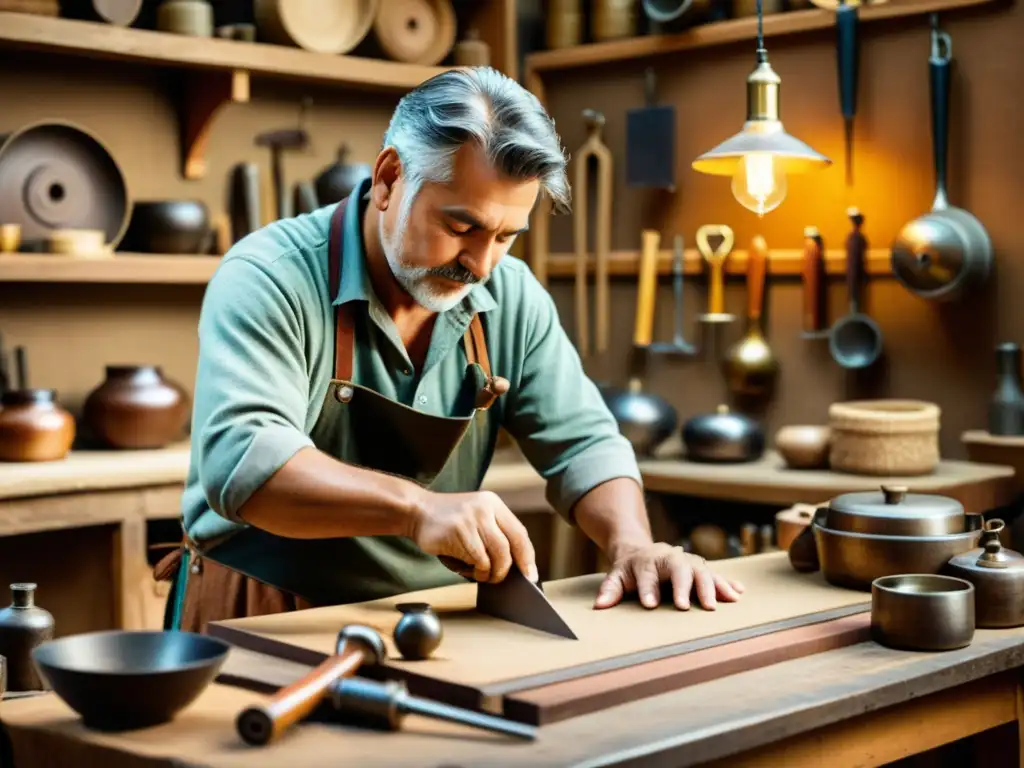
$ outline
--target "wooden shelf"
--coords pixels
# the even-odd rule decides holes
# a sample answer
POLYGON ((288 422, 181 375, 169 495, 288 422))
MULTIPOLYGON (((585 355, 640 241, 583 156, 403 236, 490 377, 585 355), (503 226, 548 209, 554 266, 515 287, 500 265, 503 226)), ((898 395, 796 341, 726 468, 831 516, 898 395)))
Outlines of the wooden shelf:
MULTIPOLYGON (((538 74, 622 61, 634 61, 687 50, 727 44, 756 39, 757 20, 752 17, 704 24, 677 34, 643 36, 610 42, 586 44, 570 48, 536 52, 526 56, 526 71, 538 74)), ((891 0, 884 4, 863 7, 859 9, 859 19, 864 22, 936 12, 990 3, 995 0, 891 0)), ((834 27, 835 13, 826 10, 813 9, 766 15, 763 20, 764 37, 775 37, 830 28, 834 27)))
POLYGON ((0 254, 0 282, 20 282, 138 284, 207 284, 220 262, 220 256, 162 255, 117 253, 111 258, 77 258, 60 255, 38 254, 0 254))
POLYGON ((313 53, 285 46, 189 36, 29 14, 0 11, 0 47, 29 50, 181 69, 184 82, 183 95, 180 105, 182 172, 186 179, 200 179, 206 174, 204 152, 209 129, 219 109, 228 102, 244 103, 249 101, 251 76, 333 85, 362 91, 404 92, 445 69, 369 58, 313 53))
MULTIPOLYGON (((799 249, 769 251, 768 275, 797 276, 802 275, 803 251, 799 249)), ((609 256, 609 276, 637 276, 639 251, 614 251, 609 256)), ((575 276, 575 254, 557 253, 548 256, 546 272, 549 278, 571 278, 575 276)), ((890 252, 885 249, 870 249, 867 254, 866 270, 868 276, 891 277, 890 252)), ((831 275, 845 275, 846 253, 842 250, 828 250, 825 255, 826 272, 831 275)), ((743 250, 733 250, 725 262, 725 272, 729 275, 746 275, 747 252, 743 250)), ((686 249, 684 274, 701 275, 707 271, 703 258, 697 249, 686 249)), ((673 251, 661 250, 658 259, 658 275, 669 275, 672 271, 673 251)), ((591 254, 588 265, 589 272, 593 274, 597 262, 591 254)))

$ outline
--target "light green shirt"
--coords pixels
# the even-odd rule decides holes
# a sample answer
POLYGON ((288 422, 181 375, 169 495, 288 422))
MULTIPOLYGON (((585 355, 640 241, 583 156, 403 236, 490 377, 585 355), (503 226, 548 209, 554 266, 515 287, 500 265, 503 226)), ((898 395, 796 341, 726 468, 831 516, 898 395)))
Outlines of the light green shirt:
MULTIPOLYGON (((489 411, 489 427, 496 432, 501 425, 513 436, 528 460, 547 481, 547 500, 565 517, 579 497, 611 478, 628 477, 641 482, 636 459, 563 329, 551 297, 522 261, 507 255, 493 271, 488 283, 474 286, 462 304, 438 316, 422 371, 415 372, 392 320, 373 292, 365 262, 359 204, 346 209, 340 291, 331 298, 328 285, 328 236, 334 205, 276 222, 242 239, 224 256, 205 293, 199 323, 199 357, 194 396, 190 465, 182 504, 185 530, 198 544, 231 533, 245 525, 237 513, 253 492, 302 448, 314 446, 310 436, 334 372, 334 305, 356 302, 354 380, 404 405, 438 415, 449 415, 464 377, 467 360, 461 340, 475 311, 482 314, 492 372, 509 380, 511 388, 489 411)), ((361 200, 368 186, 363 184, 352 199, 361 200)))

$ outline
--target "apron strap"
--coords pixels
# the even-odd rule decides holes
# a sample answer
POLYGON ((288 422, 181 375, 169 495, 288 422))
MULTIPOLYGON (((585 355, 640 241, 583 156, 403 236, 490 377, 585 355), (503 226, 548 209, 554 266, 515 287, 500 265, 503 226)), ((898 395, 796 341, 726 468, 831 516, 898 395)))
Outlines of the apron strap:
MULTIPOLYGON (((345 304, 335 309, 335 380, 351 381, 353 369, 354 353, 354 320, 351 305, 345 304)), ((337 207, 331 219, 328 245, 329 255, 329 283, 331 300, 336 297, 340 286, 340 274, 344 233, 344 212, 350 200, 345 198, 337 207)), ((474 314, 463 340, 468 363, 478 363, 486 377, 492 377, 485 336, 479 314, 474 314)))

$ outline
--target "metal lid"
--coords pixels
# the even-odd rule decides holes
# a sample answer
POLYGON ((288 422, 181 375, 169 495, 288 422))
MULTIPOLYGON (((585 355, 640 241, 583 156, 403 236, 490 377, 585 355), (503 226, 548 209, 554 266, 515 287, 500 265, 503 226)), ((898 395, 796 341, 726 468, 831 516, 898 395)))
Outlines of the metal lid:
POLYGON ((906 517, 946 517, 964 514, 964 507, 955 499, 941 495, 908 493, 907 486, 883 485, 880 491, 858 492, 840 495, 831 501, 831 508, 838 511, 868 516, 901 518, 906 517))
POLYGON ((1017 552, 1003 547, 999 537, 1000 532, 1005 528, 1005 523, 999 519, 992 519, 987 521, 983 530, 980 541, 981 547, 955 556, 950 561, 950 565, 958 568, 974 571, 981 569, 987 572, 1000 570, 1018 572, 1024 571, 1024 555, 1017 552))
POLYGON ((885 485, 879 491, 859 492, 842 494, 831 501, 828 509, 826 525, 831 529, 886 535, 933 535, 963 532, 965 523, 965 513, 963 505, 955 499, 941 495, 908 493, 907 486, 885 485))

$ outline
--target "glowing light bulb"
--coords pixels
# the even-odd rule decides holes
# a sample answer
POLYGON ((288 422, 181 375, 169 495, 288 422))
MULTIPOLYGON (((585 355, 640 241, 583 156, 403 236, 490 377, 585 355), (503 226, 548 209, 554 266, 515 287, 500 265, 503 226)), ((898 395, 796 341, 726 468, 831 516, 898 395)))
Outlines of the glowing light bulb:
POLYGON ((735 199, 747 209, 761 216, 777 208, 785 199, 787 192, 787 181, 783 163, 768 152, 752 152, 745 155, 733 175, 731 187, 735 199))

